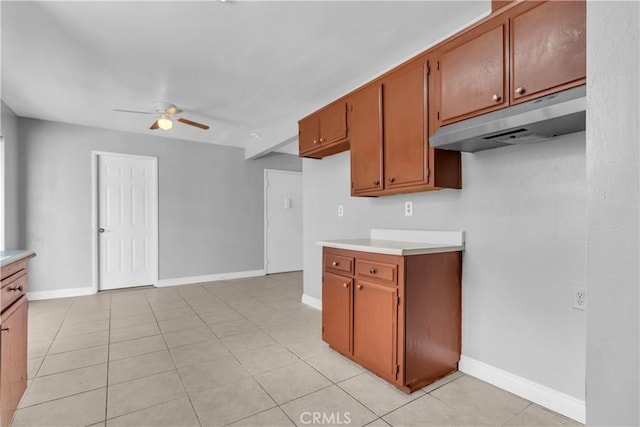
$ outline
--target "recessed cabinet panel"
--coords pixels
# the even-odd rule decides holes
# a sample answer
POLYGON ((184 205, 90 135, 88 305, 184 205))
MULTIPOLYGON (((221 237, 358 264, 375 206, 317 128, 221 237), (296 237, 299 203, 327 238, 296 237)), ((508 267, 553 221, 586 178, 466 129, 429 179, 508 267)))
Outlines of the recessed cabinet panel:
POLYGON ((439 123, 443 125, 462 119, 468 116, 476 115, 506 106, 508 102, 506 71, 506 51, 507 23, 504 22, 487 30, 483 27, 478 30, 466 35, 459 41, 454 42, 442 51, 439 63, 441 84, 441 103, 439 123))
POLYGON ((382 89, 380 85, 372 85, 358 92, 351 97, 348 108, 349 118, 349 133, 351 156, 351 173, 352 187, 351 191, 353 195, 372 190, 378 190, 383 188, 382 156, 382 89))
POLYGON ((322 332, 323 340, 328 343, 335 349, 344 354, 351 354, 351 321, 352 293, 353 281, 352 279, 330 273, 324 273, 322 296, 323 301, 322 320, 322 332))
POLYGON ((427 184, 427 164, 426 93, 427 89, 426 80, 426 63, 419 62, 399 69, 383 79, 383 118, 384 140, 384 164, 385 188, 392 188, 412 185, 427 184))
POLYGON ((24 296, 3 314, 0 323, 1 330, 0 337, 0 422, 2 426, 9 426, 14 412, 26 388, 27 376, 27 300, 24 296))
POLYGON ((299 151, 301 155, 314 149, 318 148, 319 138, 318 117, 314 115, 299 121, 299 151))
POLYGON ((586 1, 550 1, 514 15, 511 20, 512 46, 512 81, 511 90, 513 103, 520 102, 554 91, 585 83, 586 77, 586 1))
POLYGON ((343 102, 337 102, 330 105, 319 113, 320 128, 319 141, 321 145, 330 144, 340 140, 346 139, 347 135, 347 127, 346 104, 343 102))
POLYGON ((376 284, 368 281, 356 279, 354 293, 354 319, 353 323, 354 357, 361 365, 392 381, 396 381, 396 371, 395 367, 397 358, 396 350, 397 314, 397 299, 398 293, 397 288, 376 284))

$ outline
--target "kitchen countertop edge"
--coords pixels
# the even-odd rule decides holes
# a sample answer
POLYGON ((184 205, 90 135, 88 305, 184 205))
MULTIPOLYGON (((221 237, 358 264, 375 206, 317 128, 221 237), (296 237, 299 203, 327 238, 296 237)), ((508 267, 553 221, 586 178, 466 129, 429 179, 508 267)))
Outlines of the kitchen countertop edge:
POLYGON ((381 254, 404 256, 418 255, 436 253, 464 251, 464 244, 460 245, 453 245, 447 244, 394 241, 384 241, 380 240, 372 241, 368 239, 356 239, 354 240, 349 240, 327 241, 323 240, 315 242, 320 246, 333 248, 381 254))
POLYGON ((2 258, 0 262, 0 267, 4 267, 15 262, 28 258, 34 257, 36 255, 34 251, 30 250, 9 250, 7 251, 0 251, 0 258, 2 258), (8 258, 3 258, 6 256, 8 258))

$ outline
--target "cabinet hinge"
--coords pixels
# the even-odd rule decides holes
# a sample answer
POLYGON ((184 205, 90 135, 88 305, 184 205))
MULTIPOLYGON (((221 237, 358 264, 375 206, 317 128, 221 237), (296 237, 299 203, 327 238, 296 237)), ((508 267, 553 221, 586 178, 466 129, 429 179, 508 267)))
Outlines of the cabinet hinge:
POLYGON ((428 77, 429 74, 430 76, 430 66, 428 62, 427 63, 426 67, 427 71, 426 73, 428 77))
POLYGON ((437 70, 440 70, 440 63, 441 62, 437 61, 437 70))
POLYGON ((398 375, 399 373, 400 368, 399 364, 396 364, 395 367, 395 374, 398 375))
POLYGON ((428 167, 425 172, 427 173, 425 173, 426 177, 426 180, 428 180, 430 176, 430 170, 428 167))
POLYGON ((353 106, 352 103, 349 107, 349 111, 353 112, 353 106))
POLYGON ((397 296, 397 305, 400 305, 400 296, 397 296))
POLYGON ((439 121, 440 117, 440 113, 438 110, 437 114, 437 118, 439 121))

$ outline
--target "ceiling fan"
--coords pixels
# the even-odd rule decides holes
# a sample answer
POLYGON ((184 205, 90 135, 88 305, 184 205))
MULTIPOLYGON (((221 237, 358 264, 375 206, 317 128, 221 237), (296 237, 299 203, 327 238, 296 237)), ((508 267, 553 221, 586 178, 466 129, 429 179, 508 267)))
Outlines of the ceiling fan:
POLYGON ((162 102, 155 104, 155 111, 150 112, 146 111, 141 111, 118 109, 114 109, 113 111, 129 113, 144 114, 156 115, 160 117, 151 125, 150 129, 153 130, 159 129, 164 130, 170 130, 173 126, 173 122, 177 121, 181 123, 199 128, 207 131, 210 127, 208 125, 200 123, 181 117, 175 117, 184 111, 169 103, 162 102))

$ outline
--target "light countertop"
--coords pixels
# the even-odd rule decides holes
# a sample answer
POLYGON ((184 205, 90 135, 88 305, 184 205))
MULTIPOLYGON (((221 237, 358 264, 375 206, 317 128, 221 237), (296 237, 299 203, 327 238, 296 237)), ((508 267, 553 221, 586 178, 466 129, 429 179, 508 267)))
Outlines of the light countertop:
POLYGON ((3 267, 17 261, 19 261, 25 258, 29 258, 36 255, 34 251, 28 250, 6 250, 4 251, 0 251, 0 266, 3 267))
POLYGON ((405 256, 436 253, 460 251, 464 250, 464 231, 412 230, 371 229, 370 238, 335 240, 322 240, 317 242, 319 246, 366 252, 393 255, 405 256))

